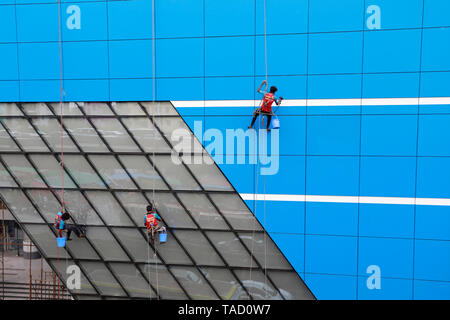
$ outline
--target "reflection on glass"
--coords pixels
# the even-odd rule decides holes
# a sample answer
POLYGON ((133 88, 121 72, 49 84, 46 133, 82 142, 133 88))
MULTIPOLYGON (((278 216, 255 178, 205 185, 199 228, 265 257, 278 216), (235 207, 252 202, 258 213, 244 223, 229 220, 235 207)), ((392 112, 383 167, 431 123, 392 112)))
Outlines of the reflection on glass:
POLYGON ((245 288, 239 287, 236 291, 234 295, 237 299, 242 299, 240 298, 248 295, 245 293, 245 289, 250 294, 254 300, 284 300, 284 298, 272 285, 265 275, 261 270, 255 269, 250 270, 235 270, 236 276, 240 279, 242 284, 245 288))
POLYGON ((72 136, 80 146, 84 152, 108 152, 109 150, 86 119, 80 118, 81 119, 76 118, 76 119, 69 118, 64 120, 65 127, 72 136))
POLYGON ((168 271, 166 266, 160 265, 145 264, 140 266, 140 268, 150 282, 154 288, 157 288, 159 294, 162 299, 181 300, 188 299, 180 287, 168 271))
POLYGON ((156 297, 155 293, 148 283, 134 265, 130 264, 126 264, 112 263, 111 267, 116 276, 118 277, 125 288, 131 297, 146 298, 152 298, 156 297))
POLYGON ((243 246, 236 235, 231 232, 207 232, 207 235, 213 243, 220 253, 230 266, 241 267, 247 267, 249 268, 254 266, 257 264, 255 262, 250 260, 250 255, 243 246))
POLYGON ((30 163, 23 155, 3 155, 2 157, 6 164, 9 169, 12 173, 19 181, 22 187, 46 187, 45 183, 44 183, 30 163))
POLYGON ((87 237, 90 241, 96 248, 105 260, 118 261, 129 261, 129 260, 126 254, 121 248, 108 229, 103 227, 92 227, 87 227, 87 237))
POLYGON ((65 188, 74 188, 76 187, 71 178, 67 174, 65 170, 63 170, 61 166, 53 156, 47 155, 31 155, 30 157, 36 166, 38 170, 44 177, 47 182, 51 187, 58 188, 62 188, 63 184, 65 188), (63 179, 63 173, 64 175, 64 182, 63 179))
POLYGON ((139 229, 133 228, 113 228, 112 232, 114 233, 121 243, 129 253, 132 257, 135 262, 156 263, 161 263, 161 261, 154 256, 154 252, 148 244, 147 236, 142 234, 139 229))
POLYGON ((156 129, 149 118, 124 118, 123 122, 142 148, 143 148, 145 152, 171 152, 171 149, 156 129))
POLYGON ((22 112, 15 103, 0 103, 0 116, 22 116, 23 114, 22 112))
POLYGON ((80 187, 83 188, 105 189, 106 187, 105 185, 95 172, 94 170, 86 160, 83 156, 69 155, 64 155, 64 164, 66 168, 70 173, 80 187))
POLYGON ((108 119, 98 118, 96 119, 92 119, 92 121, 99 132, 107 142, 112 149, 116 152, 139 152, 139 149, 130 137, 124 128, 117 119, 107 118, 108 119))
MULTIPOLYGON (((65 103, 62 103, 62 107, 63 113, 64 116, 71 115, 77 115, 82 116, 82 114, 78 107, 78 105, 74 102, 69 102, 65 103)), ((50 107, 54 112, 57 116, 61 114, 61 104, 59 103, 52 103, 51 102, 50 107)))
POLYGON ((8 133, 4 128, 4 127, 0 125, 0 151, 19 151, 19 149, 16 144, 11 138, 8 133))
POLYGON ((214 292, 204 279, 200 273, 195 268, 191 267, 170 267, 171 271, 181 284, 186 291, 190 295, 191 299, 198 300, 217 300, 218 298, 214 292))
POLYGON ((113 115, 113 114, 109 107, 106 103, 92 102, 77 102, 77 103, 87 116, 88 115, 113 115))
POLYGON ((42 223, 44 222, 30 202, 25 196, 22 191, 18 190, 8 189, 0 189, 0 194, 2 198, 6 203, 8 209, 12 211, 17 219, 21 222, 38 222, 42 223))
POLYGON ((147 111, 149 115, 156 115, 154 116, 163 115, 178 115, 177 111, 174 108, 171 103, 167 102, 141 102, 141 104, 147 111))
POLYGON ((187 165, 205 190, 224 191, 233 191, 232 187, 222 174, 217 167, 215 163, 209 164, 205 163, 197 164, 192 163, 187 165))
POLYGON ((24 111, 27 115, 36 115, 40 116, 47 115, 52 115, 51 111, 50 111, 45 103, 25 103, 27 104, 22 104, 22 107, 24 111))
POLYGON ((200 186, 196 182, 182 164, 175 164, 181 162, 180 158, 174 155, 175 156, 157 156, 151 157, 156 167, 160 172, 171 187, 176 190, 200 190, 200 186))
POLYGON ((145 115, 145 114, 140 105, 136 102, 112 102, 111 105, 114 111, 119 115, 137 115, 141 116, 145 115))
MULTIPOLYGON (((46 141, 52 150, 56 152, 61 152, 61 127, 58 121, 54 119, 46 118, 39 118, 31 120, 41 135, 46 141)), ((65 152, 77 152, 78 150, 70 138, 64 130, 63 133, 63 143, 65 152)))
POLYGON ((94 206, 97 211, 108 225, 123 226, 132 226, 133 224, 131 220, 128 217, 124 210, 120 207, 119 203, 115 200, 111 193, 107 192, 99 191, 90 191, 85 193, 94 206))
POLYGON ((248 300, 248 295, 246 295, 245 290, 241 291, 237 294, 238 289, 242 287, 237 280, 228 269, 221 269, 204 267, 200 269, 204 275, 214 287, 220 296, 222 300, 231 300, 242 299, 248 300))
POLYGON ((283 296, 287 300, 312 300, 315 298, 310 291, 295 271, 288 272, 278 271, 268 271, 268 275, 272 280, 283 296))
POLYGON ((28 194, 32 199, 32 200, 48 223, 53 223, 56 215, 61 209, 61 205, 49 190, 28 190, 28 194))
POLYGON ((194 231, 177 230, 176 234, 180 241, 189 253, 193 258, 197 264, 202 265, 218 265, 216 266, 224 265, 224 263, 210 245, 207 240, 201 232, 194 231))
POLYGON ((80 262, 81 267, 85 270, 88 276, 95 287, 99 290, 101 294, 115 296, 126 296, 126 293, 122 289, 118 282, 114 278, 110 272, 103 263, 91 262, 80 262))
POLYGON ((89 158, 95 166, 97 170, 101 175, 103 179, 107 182, 110 188, 115 189, 137 189, 127 173, 120 165, 118 161, 112 156, 105 156, 89 156, 89 158))
POLYGON ((202 194, 184 193, 177 193, 180 199, 189 211, 195 220, 200 226, 202 228, 210 229, 214 229, 229 230, 228 226, 213 206, 206 196, 202 194))
POLYGON ((0 186, 5 187, 15 187, 17 186, 13 179, 8 172, 0 162, 0 186))
POLYGON ((150 164, 147 158, 143 156, 120 156, 119 158, 126 168, 128 172, 137 183, 141 189, 164 190, 168 189, 166 185, 158 174, 150 164))
POLYGON ((52 258, 58 258, 58 254, 60 259, 65 259, 69 257, 65 249, 66 248, 58 248, 57 243, 56 235, 50 229, 47 225, 33 225, 25 224, 23 226, 26 232, 30 233, 32 236, 32 240, 36 245, 41 252, 47 257, 52 258))
POLYGON ((48 148, 46 147, 44 143, 41 139, 38 134, 31 126, 28 121, 24 119, 12 118, 6 118, 2 120, 3 124, 8 128, 11 135, 21 146, 25 151, 45 151, 49 152, 48 148))
POLYGON ((261 226, 256 220, 254 216, 250 211, 245 205, 242 199, 236 194, 211 194, 210 196, 212 200, 235 230, 262 230, 261 226))
POLYGON ((253 255, 253 257, 257 259, 261 266, 264 266, 268 268, 285 269, 291 269, 291 267, 287 261, 279 250, 267 234, 263 233, 239 233, 240 238, 242 239, 244 243, 253 255))

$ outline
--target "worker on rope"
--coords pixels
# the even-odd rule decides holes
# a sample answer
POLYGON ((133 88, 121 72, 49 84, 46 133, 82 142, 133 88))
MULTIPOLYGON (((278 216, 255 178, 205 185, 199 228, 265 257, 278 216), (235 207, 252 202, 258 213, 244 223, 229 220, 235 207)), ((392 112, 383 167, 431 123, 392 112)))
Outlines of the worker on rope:
POLYGON ((253 114, 253 118, 251 124, 248 128, 251 129, 253 126, 257 118, 261 114, 267 116, 267 131, 270 131, 270 125, 273 113, 272 112, 272 104, 275 102, 279 106, 284 97, 280 97, 278 100, 275 95, 278 90, 276 86, 271 86, 269 93, 266 92, 267 86, 267 82, 265 79, 261 84, 257 91, 259 94, 263 95, 261 107, 255 110, 253 114), (264 93, 260 91, 265 84, 264 93))
POLYGON ((144 223, 147 229, 148 237, 149 235, 148 241, 154 244, 154 236, 156 232, 159 232, 165 230, 165 228, 161 226, 158 225, 158 221, 162 221, 160 217, 154 208, 153 204, 149 204, 147 207, 147 212, 145 216, 144 223))
POLYGON ((86 227, 84 226, 70 225, 66 223, 71 217, 69 213, 65 211, 63 207, 60 213, 59 211, 57 215, 55 218, 55 228, 57 229, 57 233, 60 238, 62 237, 62 232, 67 232, 67 240, 65 241, 71 241, 70 237, 72 232, 76 234, 78 238, 84 238, 86 233, 86 227))

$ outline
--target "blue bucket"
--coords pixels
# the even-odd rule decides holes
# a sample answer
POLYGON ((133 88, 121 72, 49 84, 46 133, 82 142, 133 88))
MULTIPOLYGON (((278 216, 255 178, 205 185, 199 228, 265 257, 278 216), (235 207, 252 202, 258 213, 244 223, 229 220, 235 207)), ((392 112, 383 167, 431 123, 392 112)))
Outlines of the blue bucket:
POLYGON ((280 127, 280 122, 278 118, 279 117, 274 117, 276 118, 273 118, 271 122, 272 122, 272 128, 275 129, 279 129, 280 127))
POLYGON ((167 233, 163 232, 165 233, 160 233, 159 235, 159 239, 160 243, 165 243, 167 240, 167 233))
POLYGON ((58 237, 57 239, 57 243, 58 247, 65 247, 66 242, 66 238, 64 237, 58 237))

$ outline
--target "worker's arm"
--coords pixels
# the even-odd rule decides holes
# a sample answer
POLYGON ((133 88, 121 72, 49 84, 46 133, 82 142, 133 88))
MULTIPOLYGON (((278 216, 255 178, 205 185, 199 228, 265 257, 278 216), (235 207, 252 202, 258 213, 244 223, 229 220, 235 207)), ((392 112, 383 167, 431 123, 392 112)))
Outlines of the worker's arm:
POLYGON ((257 90, 257 92, 263 95, 264 95, 267 88, 267 82, 265 79, 261 84, 257 90), (263 86, 264 84, 265 86, 264 92, 261 92, 261 90, 263 86))
POLYGON ((282 100, 283 100, 283 97, 279 97, 278 100, 275 96, 275 102, 278 107, 280 105, 282 100))

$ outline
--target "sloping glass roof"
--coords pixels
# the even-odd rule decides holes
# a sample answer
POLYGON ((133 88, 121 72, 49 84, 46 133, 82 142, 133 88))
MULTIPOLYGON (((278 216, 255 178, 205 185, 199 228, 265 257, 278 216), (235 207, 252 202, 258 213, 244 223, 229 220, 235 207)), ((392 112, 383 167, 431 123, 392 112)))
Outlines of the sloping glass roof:
POLYGON ((170 157, 176 157, 170 137, 175 129, 184 128, 194 143, 200 144, 170 102, 137 102, 91 103, 63 103, 64 120, 61 124, 60 105, 52 103, 0 103, 0 195, 2 199, 53 269, 65 280, 67 266, 76 264, 82 272, 82 288, 69 291, 77 299, 101 298, 166 299, 315 299, 310 291, 215 164, 186 164, 180 154, 181 165, 176 165, 170 157), (61 209, 64 177, 64 201, 76 224, 87 226, 87 237, 79 239, 74 235, 64 248, 58 248, 53 224, 55 215, 61 209), (147 204, 153 201, 168 231, 168 242, 149 246, 143 222, 147 204), (61 133, 64 140, 64 168, 61 164, 61 133))

